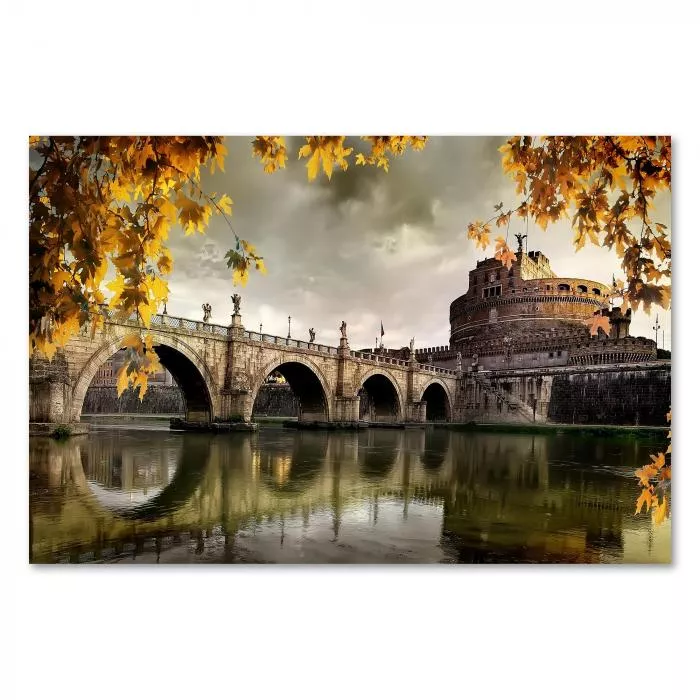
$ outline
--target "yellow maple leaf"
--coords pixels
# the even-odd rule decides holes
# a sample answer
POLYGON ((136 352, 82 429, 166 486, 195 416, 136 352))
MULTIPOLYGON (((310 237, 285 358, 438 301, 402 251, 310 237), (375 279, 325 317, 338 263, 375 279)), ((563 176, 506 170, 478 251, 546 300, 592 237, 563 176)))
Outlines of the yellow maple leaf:
POLYGON ((117 275, 117 277, 106 285, 113 293, 109 303, 109 308, 115 308, 119 303, 121 295, 124 290, 124 284, 125 280, 121 275, 117 275))
POLYGON ((219 208, 223 210, 226 214, 231 215, 232 211, 231 205, 233 204, 233 200, 229 196, 224 194, 220 199, 218 203, 219 208))
POLYGON ((659 525, 667 518, 669 514, 668 503, 668 499, 664 496, 658 506, 654 509, 653 514, 653 521, 655 525, 659 525))
POLYGON ((243 269, 237 268, 233 269, 233 284, 235 285, 240 284, 241 286, 245 286, 248 280, 249 274, 247 267, 243 269))
POLYGON ((124 391, 128 388, 129 384, 128 365, 124 364, 120 369, 117 376, 117 393, 120 397, 124 391))

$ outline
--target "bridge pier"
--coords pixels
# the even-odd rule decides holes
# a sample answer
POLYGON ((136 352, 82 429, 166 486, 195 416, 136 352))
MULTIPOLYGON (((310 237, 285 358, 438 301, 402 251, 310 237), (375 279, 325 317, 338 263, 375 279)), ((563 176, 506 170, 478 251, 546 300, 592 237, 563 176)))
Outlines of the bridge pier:
POLYGON ((413 401, 407 405, 407 411, 406 422, 417 423, 426 423, 427 401, 422 401, 413 401))
POLYGON ((358 422, 360 418, 360 396, 352 396, 346 397, 340 396, 335 398, 335 407, 334 414, 330 419, 336 422, 358 422))
POLYGON ((253 410, 253 398, 250 392, 237 390, 224 389, 221 392, 220 410, 222 415, 216 417, 225 421, 238 416, 242 417, 244 422, 250 422, 253 410))
POLYGON ((79 424, 79 415, 75 421, 71 413, 71 409, 73 390, 69 376, 68 365, 64 353, 58 352, 51 362, 44 358, 34 358, 30 359, 29 376, 29 434, 34 435, 41 434, 45 435, 53 433, 59 426, 64 426, 69 428, 73 434, 87 433, 87 426, 79 424))

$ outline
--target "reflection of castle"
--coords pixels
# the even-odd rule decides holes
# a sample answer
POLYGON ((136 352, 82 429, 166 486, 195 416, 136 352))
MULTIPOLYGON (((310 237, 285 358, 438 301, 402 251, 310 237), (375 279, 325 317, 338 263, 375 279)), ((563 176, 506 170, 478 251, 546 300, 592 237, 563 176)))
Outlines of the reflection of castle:
POLYGON ((609 310, 610 287, 596 281, 558 276, 554 273, 546 256, 539 251, 526 253, 520 249, 510 270, 493 257, 477 262, 477 267, 469 272, 469 290, 451 303, 450 310, 450 345, 416 350, 417 361, 453 368, 457 365, 457 352, 461 352, 464 370, 472 364, 487 370, 572 365, 612 364, 656 360, 656 345, 651 339, 630 337, 631 310, 623 316, 618 308, 609 310), (611 326, 609 335, 599 329, 597 337, 592 338, 586 321, 596 312, 609 318, 611 326))
POLYGON ((330 552, 339 561, 369 561, 383 551, 394 557, 399 528, 405 528, 409 551, 418 541, 441 548, 435 551, 453 561, 669 561, 670 547, 668 537, 645 548, 651 520, 633 516, 637 487, 634 479, 625 477, 642 458, 636 441, 613 444, 604 439, 581 440, 574 435, 544 436, 409 430, 343 434, 294 432, 268 438, 186 435, 174 437, 156 433, 133 444, 108 434, 71 446, 47 440, 30 442, 31 470, 48 476, 41 481, 42 493, 32 500, 32 561, 52 561, 69 551, 100 551, 106 542, 121 545, 188 532, 207 540, 220 525, 226 535, 272 523, 288 523, 291 547, 275 546, 274 557, 288 557, 280 561, 299 561, 295 534, 310 526, 327 541, 331 526, 335 539, 360 545, 330 552), (364 517, 369 506, 375 540, 368 549, 364 517), (441 533, 429 523, 441 522, 441 533))
MULTIPOLYGON (((118 351, 99 368, 90 386, 116 386, 118 371, 123 364, 126 358, 126 350, 123 349, 118 351)), ((173 378, 169 371, 164 369, 150 376, 148 381, 149 385, 156 384, 167 386, 172 386, 174 383, 173 378)))

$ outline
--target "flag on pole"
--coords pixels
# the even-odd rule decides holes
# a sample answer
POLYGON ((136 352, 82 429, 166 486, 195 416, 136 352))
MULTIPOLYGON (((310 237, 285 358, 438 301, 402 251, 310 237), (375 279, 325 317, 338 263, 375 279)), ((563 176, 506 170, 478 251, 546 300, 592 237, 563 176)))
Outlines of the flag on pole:
POLYGON ((381 321, 380 321, 381 332, 381 336, 384 336, 385 332, 384 334, 383 322, 381 321))

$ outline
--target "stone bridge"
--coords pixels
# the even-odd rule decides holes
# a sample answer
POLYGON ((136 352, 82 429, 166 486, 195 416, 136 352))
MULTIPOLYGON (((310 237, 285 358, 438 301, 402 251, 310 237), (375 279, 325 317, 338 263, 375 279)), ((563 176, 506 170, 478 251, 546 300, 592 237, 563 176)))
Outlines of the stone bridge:
MULTIPOLYGON (((343 336, 336 347, 244 330, 239 315, 234 315, 229 327, 161 314, 152 318, 150 331, 162 365, 169 370, 182 390, 186 405, 186 420, 209 422, 237 417, 250 421, 256 395, 270 373, 277 370, 286 378, 299 401, 299 420, 335 423, 366 421, 398 423, 457 419, 457 372, 408 360, 352 351, 343 336), (367 397, 360 414, 360 395, 364 391, 367 397)), ((124 345, 124 339, 139 328, 135 321, 119 321, 109 311, 104 327, 92 337, 88 328, 83 328, 51 362, 36 357, 30 361, 30 424, 73 424, 79 421, 86 392, 100 366, 124 345)))

